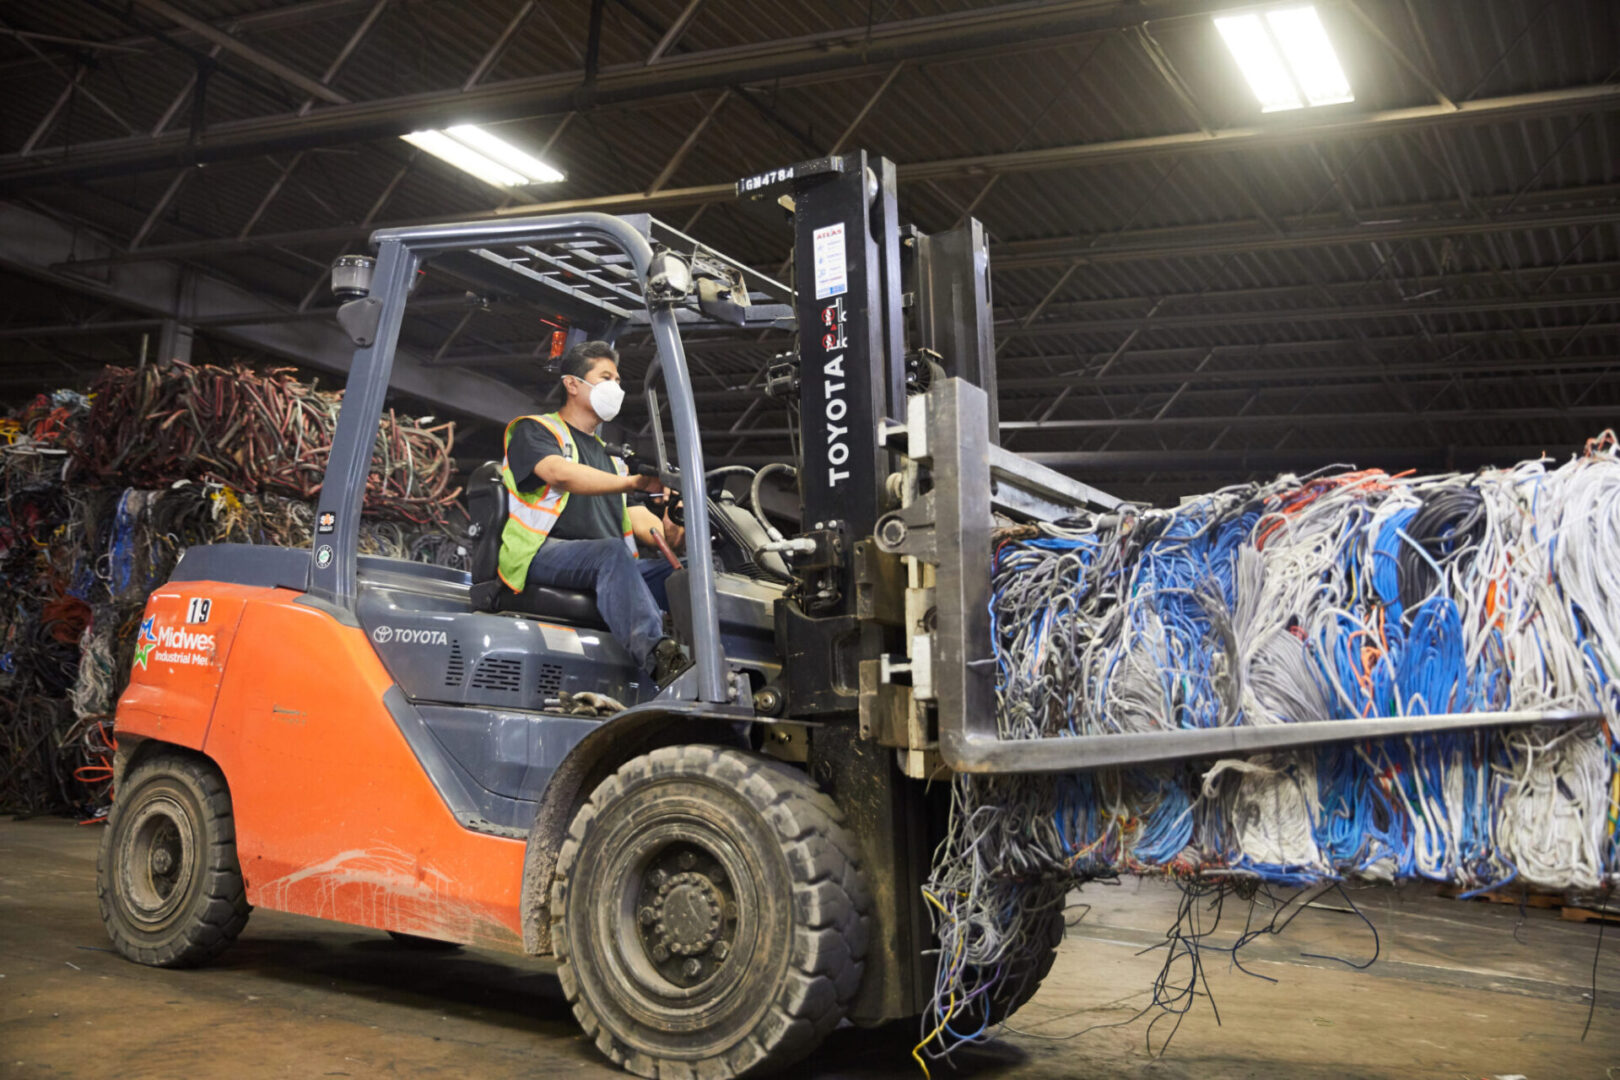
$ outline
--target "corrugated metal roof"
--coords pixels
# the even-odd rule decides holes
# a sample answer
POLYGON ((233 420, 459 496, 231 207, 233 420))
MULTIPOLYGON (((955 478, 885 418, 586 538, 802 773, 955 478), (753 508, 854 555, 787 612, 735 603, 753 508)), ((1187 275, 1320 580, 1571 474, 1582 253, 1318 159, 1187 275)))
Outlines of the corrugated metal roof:
MULTIPOLYGON (((1572 106, 1525 118, 1399 126, 1217 153, 1142 153, 1064 167, 961 175, 901 185, 901 213, 927 232, 954 227, 971 206, 1001 252, 1061 241, 1058 259, 1004 259, 995 276, 1005 417, 1068 419, 1186 417, 1162 429, 1022 431, 1013 445, 1036 449, 1334 451, 1376 454, 1380 448, 1568 445, 1595 422, 1544 416, 1564 402, 1620 404, 1600 365, 1620 353, 1620 266, 1620 112, 1572 106), (1295 426, 1246 419, 1289 410, 1328 418, 1295 426), (1394 223, 1411 234, 1389 241, 1357 236, 1394 223), (1577 224, 1545 225, 1549 211, 1582 210, 1577 224), (1518 409, 1525 419, 1465 419, 1518 409), (1155 253, 1116 256, 1147 243, 1155 253)), ((1180 17, 986 50, 908 60, 903 66, 705 89, 506 122, 496 130, 520 145, 548 150, 567 180, 516 196, 517 201, 587 198, 648 189, 724 91, 728 96, 664 186, 726 184, 739 175, 825 152, 884 87, 847 142, 905 164, 1237 128, 1286 128, 1300 116, 1262 117, 1207 17, 1180 17)), ((1435 105, 1435 87, 1456 104, 1612 82, 1620 72, 1620 6, 1604 0, 1360 0, 1321 6, 1358 98, 1331 114, 1346 117, 1435 105)), ((211 164, 191 175, 142 240, 146 248, 242 235, 275 236, 334 226, 466 216, 500 206, 503 195, 392 138, 303 151, 274 153, 211 164)), ((4 15, 9 28, 113 44, 102 51, 0 38, 0 153, 16 153, 76 77, 79 83, 37 142, 43 158, 70 155, 82 144, 151 132, 167 110, 171 132, 193 124, 194 57, 143 33, 164 21, 137 7, 125 22, 111 8, 54 0, 11 0, 4 15)), ((522 7, 518 0, 391 0, 329 84, 357 103, 460 89, 522 7)), ((867 27, 998 6, 994 0, 839 0, 807 5, 708 0, 670 55, 713 53, 832 31, 857 52, 867 27)), ((363 23, 375 0, 175 0, 266 56, 320 79, 363 23)), ((27 191, 32 204, 129 242, 178 174, 173 168, 27 191)), ((589 1, 538 5, 483 74, 480 85, 578 72, 587 46, 589 1)), ((297 306, 328 259, 356 242, 320 239, 192 257, 198 269, 229 277, 284 305, 297 306)), ((240 57, 223 53, 207 83, 203 123, 246 122, 296 111, 308 96, 240 57)), ((721 203, 666 207, 658 215, 773 274, 786 256, 789 232, 721 203)), ((617 0, 603 9, 602 66, 641 64, 686 0, 617 0)), ((713 417, 728 424, 747 408, 740 387, 780 343, 707 341, 696 350, 713 417)), ((471 319, 450 354, 529 353, 537 340, 534 319, 498 309, 471 319)), ((409 319, 406 340, 432 353, 460 319, 442 311, 409 319)), ((544 381, 533 365, 516 361, 498 370, 519 385, 544 381)), ((1209 480, 1217 474, 1164 462, 1162 476, 1209 480)), ((177 43, 205 55, 213 45, 170 26, 177 43)), ((629 341, 626 366, 635 370, 646 350, 629 341)), ((1078 10, 1077 18, 1118 10, 1100 2, 1078 10)), ((767 437, 741 452, 781 449, 767 437)))

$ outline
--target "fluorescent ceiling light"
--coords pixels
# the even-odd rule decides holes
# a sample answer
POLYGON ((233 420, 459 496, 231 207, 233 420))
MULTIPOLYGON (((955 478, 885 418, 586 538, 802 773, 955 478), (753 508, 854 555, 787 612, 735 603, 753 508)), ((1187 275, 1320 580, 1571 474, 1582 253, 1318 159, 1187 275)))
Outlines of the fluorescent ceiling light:
POLYGON ((1278 42, 1294 76, 1311 107, 1355 101, 1354 95, 1314 5, 1271 10, 1266 17, 1268 27, 1278 42))
POLYGON ((447 134, 498 163, 524 176, 532 183, 548 183, 559 182, 565 179, 564 174, 506 141, 475 125, 460 125, 447 129, 447 134))
POLYGON ((1214 22, 1260 103, 1263 113, 1349 102, 1355 100, 1349 83, 1314 6, 1304 5, 1218 17, 1214 22))
POLYGON ((476 125, 459 125, 443 131, 417 131, 401 137, 405 141, 494 186, 506 188, 563 181, 564 174, 476 125))

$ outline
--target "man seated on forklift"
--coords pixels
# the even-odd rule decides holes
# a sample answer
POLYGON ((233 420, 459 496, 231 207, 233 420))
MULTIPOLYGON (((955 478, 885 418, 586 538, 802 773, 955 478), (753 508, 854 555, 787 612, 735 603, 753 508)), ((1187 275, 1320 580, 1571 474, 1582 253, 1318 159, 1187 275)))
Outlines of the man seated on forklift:
POLYGON ((596 429, 617 416, 624 397, 614 347, 603 341, 584 341, 566 350, 559 364, 566 401, 556 413, 515 418, 506 428, 502 476, 508 495, 509 516, 502 533, 498 564, 501 581, 518 593, 526 584, 595 591, 597 607, 612 634, 661 689, 691 666, 675 639, 664 635, 661 610, 667 607, 666 581, 673 568, 668 559, 639 559, 638 543, 657 550, 660 538, 672 549, 680 546, 685 531, 670 520, 667 505, 662 521, 645 507, 629 505, 629 492, 663 493, 657 477, 630 474, 624 461, 609 454, 596 429))

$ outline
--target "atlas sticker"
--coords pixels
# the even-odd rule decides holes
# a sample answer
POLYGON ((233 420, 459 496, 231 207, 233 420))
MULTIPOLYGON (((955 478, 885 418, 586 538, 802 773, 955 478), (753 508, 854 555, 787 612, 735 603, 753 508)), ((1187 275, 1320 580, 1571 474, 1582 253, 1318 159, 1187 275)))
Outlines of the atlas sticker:
POLYGON ((400 628, 380 624, 372 633, 373 640, 378 644, 396 643, 406 645, 449 645, 447 633, 443 630, 432 629, 400 628))
POLYGON ((329 545, 321 545, 317 550, 315 560, 316 567, 323 570, 327 568, 331 565, 333 558, 333 548, 329 545))
POLYGON ((326 511, 319 514, 317 528, 317 532, 323 534, 332 533, 335 529, 335 513, 330 511, 326 511))
POLYGON ((813 230, 813 252, 815 296, 818 300, 845 294, 848 290, 848 270, 846 260, 845 231, 844 223, 840 222, 813 230))
POLYGON ((151 660, 174 665, 209 666, 214 661, 215 639, 213 634, 189 631, 180 627, 160 625, 156 616, 149 616, 141 623, 135 654, 135 664, 144 670, 148 669, 151 660))

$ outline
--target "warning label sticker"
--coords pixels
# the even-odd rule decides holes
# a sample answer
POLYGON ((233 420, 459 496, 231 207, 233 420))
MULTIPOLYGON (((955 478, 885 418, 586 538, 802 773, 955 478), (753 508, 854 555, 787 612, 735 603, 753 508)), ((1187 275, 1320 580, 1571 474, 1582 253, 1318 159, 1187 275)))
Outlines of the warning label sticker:
POLYGON ((822 299, 845 294, 848 289, 844 222, 816 229, 813 234, 814 278, 816 299, 822 299))
POLYGON ((585 651, 579 634, 573 629, 545 624, 540 624, 543 640, 549 651, 583 656, 585 651))

